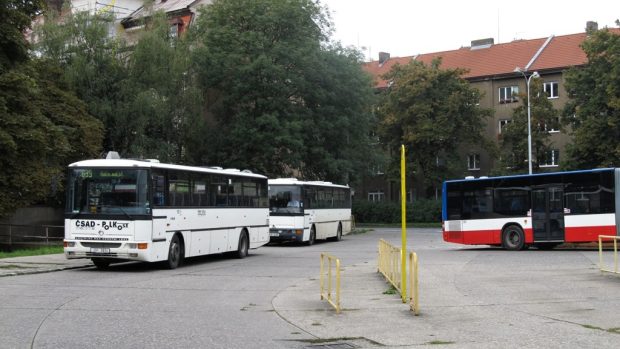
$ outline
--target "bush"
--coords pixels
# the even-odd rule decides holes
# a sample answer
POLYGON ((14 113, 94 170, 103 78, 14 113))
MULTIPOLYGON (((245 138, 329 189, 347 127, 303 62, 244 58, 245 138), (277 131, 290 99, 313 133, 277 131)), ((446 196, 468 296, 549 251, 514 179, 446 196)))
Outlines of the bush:
MULTIPOLYGON (((358 201, 353 203, 352 211, 357 223, 401 223, 401 208, 400 203, 392 202, 378 202, 358 201)), ((407 222, 420 223, 434 223, 441 222, 441 201, 435 200, 420 199, 407 204, 407 222)))

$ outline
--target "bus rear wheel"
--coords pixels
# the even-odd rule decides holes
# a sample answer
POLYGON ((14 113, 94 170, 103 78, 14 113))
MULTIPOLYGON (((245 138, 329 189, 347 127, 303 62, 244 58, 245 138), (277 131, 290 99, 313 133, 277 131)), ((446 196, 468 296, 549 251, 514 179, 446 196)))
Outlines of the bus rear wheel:
POLYGON ((342 224, 340 223, 338 223, 338 226, 336 236, 330 239, 330 240, 337 241, 341 241, 342 239, 342 224))
POLYGON ((249 248, 248 234, 245 230, 241 232, 241 233, 238 245, 238 249, 236 253, 235 252, 235 257, 241 259, 245 258, 248 254, 249 248))
POLYGON ((168 257, 166 265, 168 269, 175 269, 181 264, 183 256, 182 249, 183 247, 178 236, 179 235, 174 235, 171 240, 169 250, 168 257))
POLYGON ((525 243, 525 237, 522 229, 515 225, 510 225, 505 228, 502 233, 502 245, 506 250, 510 250, 515 251, 524 249, 525 243))

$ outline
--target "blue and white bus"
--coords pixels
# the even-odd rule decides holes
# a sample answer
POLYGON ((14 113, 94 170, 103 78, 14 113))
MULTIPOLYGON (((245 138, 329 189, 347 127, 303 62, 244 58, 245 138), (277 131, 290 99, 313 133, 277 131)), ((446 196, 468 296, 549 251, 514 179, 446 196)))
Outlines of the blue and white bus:
POLYGON ((269 212, 266 177, 246 171, 184 166, 148 161, 121 159, 97 159, 77 162, 69 165, 66 201, 64 251, 67 258, 90 258, 98 268, 107 268, 111 262, 130 260, 149 262, 164 261, 169 268, 177 268, 186 257, 228 252, 242 258, 246 256, 249 249, 257 248, 269 242, 269 212))
POLYGON ((286 241, 303 242, 311 246, 318 239, 332 239, 339 242, 342 237, 350 232, 352 225, 350 187, 321 181, 300 181, 294 178, 280 178, 278 179, 269 179, 270 235, 270 242, 282 242, 286 241))

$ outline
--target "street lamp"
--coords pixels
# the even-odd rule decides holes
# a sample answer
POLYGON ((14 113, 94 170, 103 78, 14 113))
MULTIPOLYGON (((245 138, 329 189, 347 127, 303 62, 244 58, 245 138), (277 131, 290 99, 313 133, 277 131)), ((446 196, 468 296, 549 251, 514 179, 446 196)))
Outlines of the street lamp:
POLYGON ((529 75, 529 77, 525 74, 528 72, 523 70, 519 67, 516 67, 514 72, 522 74, 526 81, 527 97, 527 102, 528 124, 527 122, 528 128, 528 164, 529 174, 532 174, 532 147, 531 124, 531 113, 530 92, 530 82, 532 78, 539 78, 540 76, 538 72, 536 71, 529 75))

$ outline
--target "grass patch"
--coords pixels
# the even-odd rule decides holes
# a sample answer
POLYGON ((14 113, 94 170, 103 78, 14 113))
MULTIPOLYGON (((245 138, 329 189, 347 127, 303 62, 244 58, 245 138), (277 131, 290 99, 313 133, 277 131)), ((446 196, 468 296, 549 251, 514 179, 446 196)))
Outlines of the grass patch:
POLYGON ((312 326, 322 326, 322 324, 318 322, 314 322, 313 324, 312 322, 312 326))
POLYGON ((426 343, 428 344, 433 345, 440 345, 453 344, 456 342, 448 341, 435 340, 430 342, 426 343))
POLYGON ((585 328, 590 329, 605 331, 604 329, 596 326, 589 325, 585 324, 587 325, 580 325, 585 328))
POLYGON ((383 293, 383 294, 388 295, 393 295, 398 293, 398 291, 394 286, 390 284, 390 287, 386 290, 383 293))
POLYGON ((363 337, 337 337, 333 338, 324 338, 308 339, 294 340, 297 342, 312 344, 323 344, 327 343, 347 341, 362 340, 377 346, 383 347, 384 345, 380 343, 370 339, 363 337))
POLYGON ((611 328, 606 331, 608 332, 618 334, 620 334, 620 328, 611 328))
POLYGON ((21 249, 15 250, 11 252, 0 252, 0 259, 5 258, 32 256, 52 254, 56 254, 63 253, 63 246, 46 246, 44 247, 35 248, 27 249, 21 249))
POLYGON ((353 229, 348 235, 358 235, 367 233, 372 231, 375 229, 369 228, 355 228, 357 229, 353 229))

